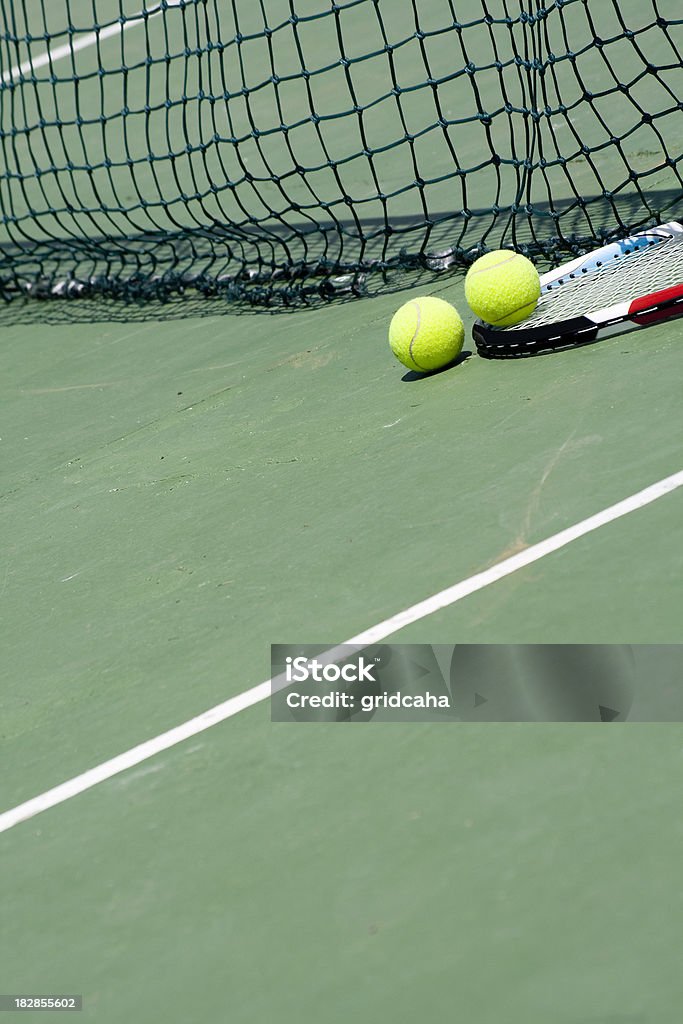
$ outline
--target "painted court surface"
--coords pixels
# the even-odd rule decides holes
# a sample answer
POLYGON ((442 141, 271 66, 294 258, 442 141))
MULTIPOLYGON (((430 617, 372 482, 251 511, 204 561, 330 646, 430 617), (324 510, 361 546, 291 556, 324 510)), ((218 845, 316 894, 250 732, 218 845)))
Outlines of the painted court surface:
MULTIPOLYGON (((680 968, 681 725, 393 725, 368 729, 270 723, 268 702, 241 697, 269 679, 270 643, 340 643, 390 620, 392 642, 676 644, 680 639, 682 489, 680 371, 683 321, 552 356, 499 363, 471 355, 444 373, 413 379, 393 360, 385 338, 391 314, 415 289, 293 314, 190 316, 186 319, 3 324, 0 387, 3 684, 0 694, 0 856, 2 865, 1 990, 6 993, 83 993, 84 1018, 99 1022, 282 1021, 469 1021, 476 1024, 674 1024, 683 996, 680 968), (231 713, 127 767, 12 817, 11 811, 234 697, 231 713), (430 598, 564 532, 566 543, 436 609, 430 598), (580 524, 624 501, 629 506, 586 533, 580 524), (394 617, 427 601, 408 626, 394 617)), ((421 286, 459 306, 470 332, 460 273, 421 286)))
MULTIPOLYGON (((150 324, 6 328, 3 341, 4 567, 3 807, 9 809, 269 678, 270 642, 339 642, 670 475, 679 467, 680 409, 677 375, 681 328, 674 325, 549 358, 499 364, 474 357, 444 374, 407 382, 385 345, 386 321, 400 296, 291 316, 228 316, 150 324)), ((261 1020, 273 1014, 343 1020, 358 1010, 399 1020, 442 1014, 454 999, 475 1020, 663 1020, 681 993, 675 964, 680 905, 673 885, 682 837, 674 781, 681 764, 679 726, 394 726, 371 730, 271 725, 262 703, 2 835, 5 880, 2 975, 7 990, 82 991, 94 1020, 217 1019, 261 1020)), ((678 638, 681 493, 677 490, 394 635, 393 641, 674 643, 678 638)), ((460 280, 439 291, 463 306, 460 280)))

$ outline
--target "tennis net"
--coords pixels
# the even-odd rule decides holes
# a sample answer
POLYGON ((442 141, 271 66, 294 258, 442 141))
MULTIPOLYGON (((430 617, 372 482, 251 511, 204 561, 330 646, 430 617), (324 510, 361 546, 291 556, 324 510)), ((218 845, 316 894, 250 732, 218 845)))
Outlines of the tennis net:
POLYGON ((683 23, 678 0, 224 0, 53 0, 0 0, 0 295, 5 299, 103 296, 123 300, 165 299, 188 291, 267 305, 288 305, 387 287, 395 270, 442 274, 471 261, 487 249, 508 246, 550 261, 666 219, 683 193, 683 23))

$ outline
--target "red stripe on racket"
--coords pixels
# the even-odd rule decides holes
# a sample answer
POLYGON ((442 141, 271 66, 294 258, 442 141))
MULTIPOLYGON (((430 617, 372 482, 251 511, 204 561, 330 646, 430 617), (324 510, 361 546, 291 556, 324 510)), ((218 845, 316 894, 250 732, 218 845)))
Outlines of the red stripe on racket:
POLYGON ((677 299, 683 301, 683 283, 642 297, 632 302, 629 308, 629 317, 636 323, 645 325, 669 318, 675 312, 679 312, 676 308, 677 299))

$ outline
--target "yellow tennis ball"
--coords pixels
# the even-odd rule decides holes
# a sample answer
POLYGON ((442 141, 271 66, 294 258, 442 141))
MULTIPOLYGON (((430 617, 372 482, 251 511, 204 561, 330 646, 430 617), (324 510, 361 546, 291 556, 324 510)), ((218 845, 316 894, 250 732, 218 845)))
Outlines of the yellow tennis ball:
POLYGON ((492 326, 501 327, 512 326, 521 322, 533 313, 538 303, 541 291, 539 274, 532 262, 525 257, 509 250, 497 250, 481 257, 469 269, 465 283, 465 296, 470 307, 477 317, 492 326))
POLYGON ((393 353, 401 363, 411 370, 424 373, 439 369, 451 363, 461 352, 464 341, 464 326, 459 314, 451 304, 437 297, 420 297, 406 303, 395 314, 390 324, 389 339, 393 353))

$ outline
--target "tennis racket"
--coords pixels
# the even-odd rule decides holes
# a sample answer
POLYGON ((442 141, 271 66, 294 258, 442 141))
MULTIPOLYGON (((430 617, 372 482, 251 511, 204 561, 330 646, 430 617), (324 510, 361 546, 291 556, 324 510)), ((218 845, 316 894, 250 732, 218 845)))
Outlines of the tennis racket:
POLYGON ((611 335, 649 326, 654 323, 683 316, 683 224, 670 222, 607 245, 574 260, 541 277, 541 298, 534 313, 520 324, 506 328, 496 328, 477 320, 474 326, 473 335, 479 354, 489 358, 513 358, 585 345, 611 335))

